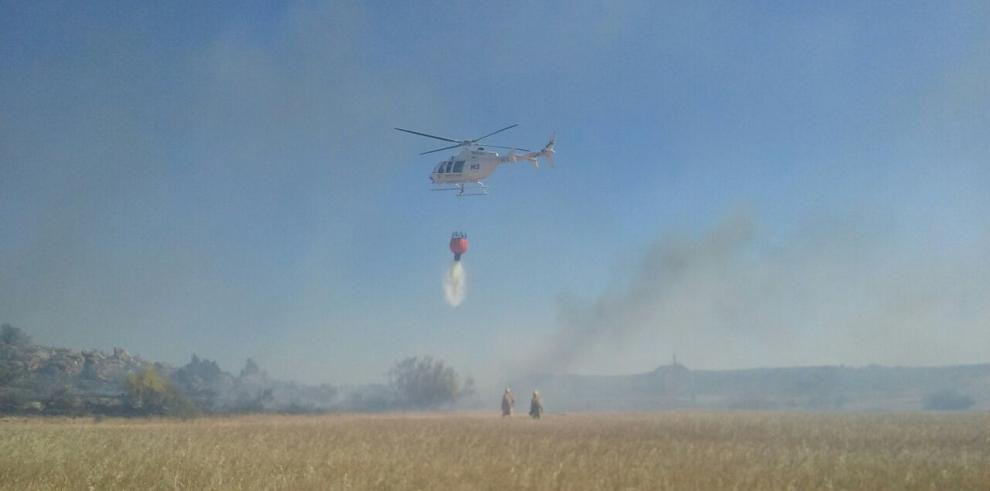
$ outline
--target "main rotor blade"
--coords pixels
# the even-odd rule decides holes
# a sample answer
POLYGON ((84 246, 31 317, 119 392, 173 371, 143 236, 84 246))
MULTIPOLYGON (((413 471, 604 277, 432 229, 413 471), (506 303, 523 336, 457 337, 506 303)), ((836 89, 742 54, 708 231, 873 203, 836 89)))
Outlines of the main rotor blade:
POLYGON ((517 124, 513 124, 511 125, 493 132, 475 139, 470 141, 474 142, 475 143, 483 139, 491 136, 501 132, 515 127, 519 125, 517 124))
POLYGON ((464 145, 463 143, 458 143, 458 144, 429 151, 420 153, 420 155, 424 155, 437 152, 456 148, 460 147, 464 145))
POLYGON ((423 133, 405 129, 395 127, 394 129, 400 131, 417 135, 444 141, 456 143, 462 143, 458 140, 455 140, 447 138, 423 133))
POLYGON ((505 149, 523 151, 527 152, 531 152, 532 150, 521 148, 504 146, 492 145, 483 145, 485 149, 486 148, 494 148, 505 149))

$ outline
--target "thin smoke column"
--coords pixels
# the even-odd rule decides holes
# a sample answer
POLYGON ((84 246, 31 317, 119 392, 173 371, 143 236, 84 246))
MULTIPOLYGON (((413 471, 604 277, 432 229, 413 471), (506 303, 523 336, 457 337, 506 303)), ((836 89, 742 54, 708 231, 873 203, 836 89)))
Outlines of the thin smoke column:
POLYGON ((458 306, 463 300, 466 293, 466 274, 460 260, 462 255, 466 253, 468 249, 468 242, 467 235, 462 232, 453 232, 449 245, 451 251, 454 255, 454 259, 444 277, 443 284, 445 295, 448 302, 451 306, 458 306))

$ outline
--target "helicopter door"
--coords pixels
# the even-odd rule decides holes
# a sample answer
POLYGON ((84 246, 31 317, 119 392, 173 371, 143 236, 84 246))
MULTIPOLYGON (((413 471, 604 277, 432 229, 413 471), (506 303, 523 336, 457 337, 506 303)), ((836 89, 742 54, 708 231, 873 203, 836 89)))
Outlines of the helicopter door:
POLYGON ((455 173, 461 173, 463 170, 463 168, 465 161, 461 160, 462 161, 458 161, 454 162, 454 164, 452 168, 452 172, 455 173))

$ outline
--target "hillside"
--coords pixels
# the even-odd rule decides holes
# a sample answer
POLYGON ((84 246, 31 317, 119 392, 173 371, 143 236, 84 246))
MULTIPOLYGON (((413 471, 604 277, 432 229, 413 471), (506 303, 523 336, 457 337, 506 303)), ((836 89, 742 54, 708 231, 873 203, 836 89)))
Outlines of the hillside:
POLYGON ((116 415, 139 414, 147 412, 147 408, 136 407, 127 400, 127 379, 151 369, 184 399, 188 400, 198 412, 256 412, 260 411, 305 412, 325 410, 345 404, 350 399, 341 399, 336 388, 328 385, 310 386, 272 379, 250 358, 237 376, 221 370, 215 362, 192 355, 190 362, 181 367, 151 361, 132 355, 122 348, 114 348, 112 353, 95 350, 78 350, 34 344, 29 336, 20 329, 4 324, 0 341, 0 414, 103 414, 116 415))
POLYGON ((28 336, 20 330, 8 325, 3 325, 3 338, 0 342, 0 410, 4 413, 69 413, 84 409, 89 412, 104 413, 122 413, 122 387, 128 375, 136 373, 145 367, 154 367, 152 363, 131 355, 123 348, 114 348, 112 355, 96 350, 75 350, 34 345, 28 336))
POLYGON ((990 364, 932 367, 888 367, 873 365, 862 367, 832 366, 750 369, 746 370, 693 370, 675 362, 647 373, 624 376, 596 376, 561 374, 536 375, 516 381, 514 385, 521 388, 539 388, 547 403, 558 410, 642 410, 688 408, 720 409, 885 410, 945 409, 990 409, 990 364))

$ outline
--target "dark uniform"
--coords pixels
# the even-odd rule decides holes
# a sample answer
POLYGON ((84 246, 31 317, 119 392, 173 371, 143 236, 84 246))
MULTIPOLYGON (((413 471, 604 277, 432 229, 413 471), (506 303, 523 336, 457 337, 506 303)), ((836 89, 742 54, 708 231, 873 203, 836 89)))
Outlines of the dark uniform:
POLYGON ((540 395, 539 395, 538 391, 534 390, 531 402, 529 414, 533 419, 539 419, 542 415, 543 411, 543 407, 540 395))

